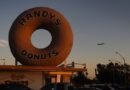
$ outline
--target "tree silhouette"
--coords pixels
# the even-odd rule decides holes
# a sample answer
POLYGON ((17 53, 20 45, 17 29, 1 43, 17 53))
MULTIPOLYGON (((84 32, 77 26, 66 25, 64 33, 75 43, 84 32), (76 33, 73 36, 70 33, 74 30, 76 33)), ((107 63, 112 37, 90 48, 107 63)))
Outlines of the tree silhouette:
POLYGON ((87 79, 87 75, 85 75, 85 73, 80 71, 78 72, 74 75, 72 77, 71 81, 74 85, 76 87, 80 87, 84 85, 85 83, 86 85, 87 79))
POLYGON ((103 64, 97 64, 97 69, 96 67, 95 72, 97 80, 101 81, 103 83, 111 83, 124 84, 126 80, 127 82, 130 74, 130 66, 128 65, 124 65, 117 63, 109 62, 111 63, 105 64, 107 65, 103 64))

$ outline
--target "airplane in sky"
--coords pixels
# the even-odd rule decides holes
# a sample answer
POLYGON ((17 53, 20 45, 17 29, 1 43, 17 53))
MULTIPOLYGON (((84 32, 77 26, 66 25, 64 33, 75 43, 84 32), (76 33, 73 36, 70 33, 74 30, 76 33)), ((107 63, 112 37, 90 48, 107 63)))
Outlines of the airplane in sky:
POLYGON ((97 43, 97 45, 104 45, 106 43, 97 43))

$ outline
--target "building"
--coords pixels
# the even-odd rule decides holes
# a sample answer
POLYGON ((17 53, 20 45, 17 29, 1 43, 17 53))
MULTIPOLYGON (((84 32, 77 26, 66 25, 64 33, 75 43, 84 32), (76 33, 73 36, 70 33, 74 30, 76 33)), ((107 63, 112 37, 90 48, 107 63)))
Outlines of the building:
POLYGON ((66 83, 70 83, 70 79, 74 72, 82 71, 86 71, 88 69, 84 68, 75 68, 71 67, 73 68, 57 67, 50 67, 34 66, 26 66, 20 65, 16 66, 8 65, 3 65, 1 66, 0 67, 0 84, 21 84, 33 89, 34 90, 40 90, 45 84, 50 83, 62 83, 60 82, 66 83))

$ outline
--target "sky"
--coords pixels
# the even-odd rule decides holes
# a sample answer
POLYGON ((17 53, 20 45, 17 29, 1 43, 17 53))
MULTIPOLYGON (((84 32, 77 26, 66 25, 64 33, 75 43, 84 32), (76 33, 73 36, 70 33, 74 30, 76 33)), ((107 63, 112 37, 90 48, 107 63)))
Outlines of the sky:
MULTIPOLYGON (((0 5, 0 64, 3 64, 4 62, 2 59, 6 59, 5 60, 5 64, 13 64, 14 66, 14 60, 15 60, 10 50, 8 43, 8 37, 10 28, 13 22, 19 14, 28 9, 35 7, 47 7, 52 8, 63 14, 64 16, 69 22, 73 32, 74 38, 73 42, 74 42, 72 50, 70 54, 67 58, 67 62, 70 63, 73 61, 79 63, 86 63, 88 69, 89 77, 94 77, 94 70, 96 66, 96 64, 101 63, 109 63, 109 59, 113 60, 114 63, 117 60, 123 64, 123 60, 121 56, 114 52, 118 52, 125 58, 126 62, 126 63, 130 64, 130 32, 130 0, 1 0, 0 5), (103 45, 97 45, 97 43, 106 43, 103 45)), ((38 44, 36 46, 40 47, 44 47, 44 45, 50 43, 51 41, 51 37, 48 33, 39 31, 34 34, 33 33, 32 41, 35 45, 36 42, 38 44), (44 37, 44 42, 43 40, 44 37)))

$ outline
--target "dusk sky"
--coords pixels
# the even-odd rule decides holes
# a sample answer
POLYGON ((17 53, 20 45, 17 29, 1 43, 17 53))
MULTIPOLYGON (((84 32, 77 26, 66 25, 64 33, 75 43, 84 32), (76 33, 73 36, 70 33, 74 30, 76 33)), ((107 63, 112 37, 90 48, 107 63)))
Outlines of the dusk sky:
MULTIPOLYGON (((69 22, 71 26, 73 32, 74 38, 74 42, 72 50, 70 54, 67 59, 68 63, 72 62, 73 61, 79 63, 86 63, 89 72, 88 72, 90 77, 94 77, 94 70, 96 66, 96 64, 101 63, 109 63, 108 59, 117 60, 123 64, 123 61, 121 57, 114 52, 118 52, 123 56, 124 56, 127 63, 130 64, 130 0, 1 0, 0 5, 0 59, 6 59, 5 64, 14 64, 14 60, 15 60, 10 50, 8 43, 8 37, 10 28, 13 22, 19 14, 28 9, 35 7, 47 7, 52 8, 62 13, 69 22), (97 43, 106 43, 103 45, 97 45, 97 43)), ((40 32, 38 32, 33 36, 33 41, 37 43, 40 48, 44 43, 49 41, 51 36, 44 34, 40 32)), ((3 60, 0 60, 0 64, 3 64, 3 60)))

